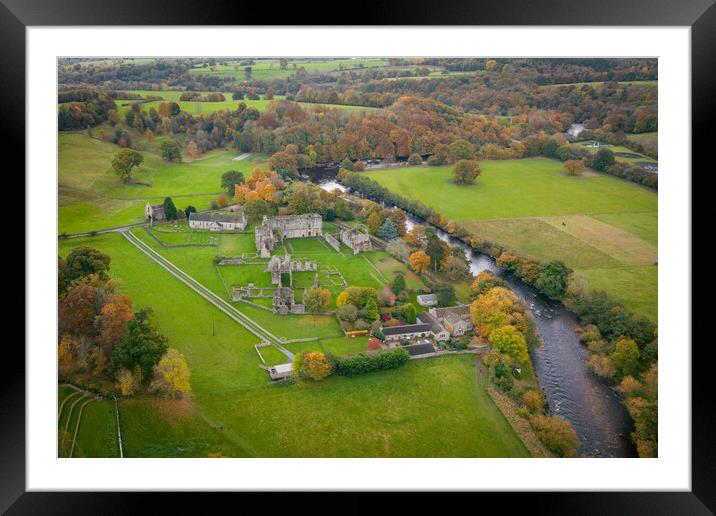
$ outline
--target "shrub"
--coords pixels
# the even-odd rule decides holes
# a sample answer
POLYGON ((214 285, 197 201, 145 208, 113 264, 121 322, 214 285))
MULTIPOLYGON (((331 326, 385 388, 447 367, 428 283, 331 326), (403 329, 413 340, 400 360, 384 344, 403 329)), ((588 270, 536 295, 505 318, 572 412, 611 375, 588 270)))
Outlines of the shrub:
POLYGON ((547 448, 556 454, 561 457, 575 457, 580 444, 577 434, 572 426, 567 420, 560 416, 554 416, 534 415, 530 421, 537 435, 547 448))
POLYGON ((406 363, 409 359, 410 355, 405 349, 399 348, 387 351, 379 351, 375 353, 361 353, 344 357, 338 358, 335 365, 335 373, 339 375, 348 376, 353 376, 378 371, 398 368, 406 363))
POLYGON ((318 352, 308 352, 303 354, 303 363, 300 370, 303 377, 311 379, 315 381, 320 381, 331 375, 332 367, 324 353, 318 352))
POLYGON ((407 161, 410 166, 418 166, 422 164, 422 158, 419 154, 415 153, 414 153, 412 154, 411 154, 407 161))

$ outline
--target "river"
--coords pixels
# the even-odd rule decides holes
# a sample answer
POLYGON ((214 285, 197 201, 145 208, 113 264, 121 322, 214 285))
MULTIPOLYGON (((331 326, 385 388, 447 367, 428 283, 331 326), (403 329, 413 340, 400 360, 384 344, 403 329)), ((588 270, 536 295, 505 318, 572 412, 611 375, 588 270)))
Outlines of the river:
MULTIPOLYGON (((470 271, 473 276, 484 270, 489 270, 503 278, 514 292, 527 304, 535 320, 543 346, 530 352, 538 379, 547 399, 550 413, 563 416, 571 422, 579 437, 581 444, 579 455, 586 457, 636 457, 636 450, 629 436, 633 428, 631 419, 616 393, 585 365, 589 352, 580 342, 575 329, 578 323, 577 318, 560 303, 551 301, 538 294, 535 289, 510 273, 501 270, 490 256, 475 252, 466 244, 435 227, 438 236, 452 246, 460 246, 465 252, 470 264, 470 271)), ((345 191, 345 187, 330 177, 322 174, 314 178, 322 188, 330 191, 336 188, 345 191)), ((406 213, 408 229, 417 224, 428 224, 406 213)))

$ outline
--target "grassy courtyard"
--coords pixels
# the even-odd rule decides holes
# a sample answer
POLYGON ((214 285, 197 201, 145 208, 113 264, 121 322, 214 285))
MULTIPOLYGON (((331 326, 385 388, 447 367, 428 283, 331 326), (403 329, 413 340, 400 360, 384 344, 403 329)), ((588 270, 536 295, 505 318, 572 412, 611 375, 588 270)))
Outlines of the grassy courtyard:
POLYGON ((414 167, 369 171, 367 175, 391 190, 426 203, 451 220, 459 221, 477 234, 542 260, 560 259, 589 281, 594 288, 602 289, 634 311, 657 320, 657 291, 658 199, 656 193, 642 187, 604 175, 586 174, 582 177, 567 177, 561 171, 562 165, 558 161, 541 158, 519 160, 483 161, 481 165, 483 172, 474 185, 458 185, 452 182, 450 167, 414 167))
MULTIPOLYGON (((137 250, 119 234, 106 234, 88 238, 60 240, 59 255, 66 256, 74 246, 90 245, 112 256, 110 275, 120 281, 120 291, 130 294, 136 307, 152 306, 157 329, 169 338, 169 345, 183 352, 191 369, 192 399, 184 402, 140 398, 120 400, 120 423, 127 457, 200 457, 219 453, 226 456, 295 457, 408 457, 501 457, 528 456, 526 449, 476 379, 472 356, 455 356, 413 361, 400 369, 353 378, 333 377, 322 383, 271 385, 254 348, 257 339, 137 250)), ((366 338, 348 339, 342 336, 333 317, 279 316, 237 303, 237 307, 278 334, 290 338, 318 335, 319 341, 287 344, 291 351, 322 350, 341 355, 365 349, 366 338)), ((329 251, 317 239, 291 241, 304 253, 340 267, 350 284, 381 284, 371 263, 380 263, 387 255, 377 252, 369 253, 371 264, 359 255, 329 251)), ((219 294, 224 287, 212 259, 216 249, 203 247, 163 249, 142 229, 134 232, 174 263, 219 294)), ((250 235, 220 234, 221 246, 241 249, 250 235)), ((83 453, 111 454, 110 448, 100 451, 88 445, 83 453)), ((266 362, 279 363, 282 358, 269 350, 266 362)), ((92 427, 102 427, 102 416, 92 415, 92 427)))

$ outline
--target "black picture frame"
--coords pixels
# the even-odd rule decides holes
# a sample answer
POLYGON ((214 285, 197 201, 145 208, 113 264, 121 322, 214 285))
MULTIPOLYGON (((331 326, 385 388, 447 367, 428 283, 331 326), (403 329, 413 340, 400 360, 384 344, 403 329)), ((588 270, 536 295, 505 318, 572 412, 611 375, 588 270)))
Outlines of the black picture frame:
MULTIPOLYGON (((558 0, 526 3, 520 0, 440 2, 433 0, 406 1, 355 7, 351 17, 336 15, 336 4, 320 1, 312 3, 303 23, 333 25, 338 20, 363 25, 446 25, 669 26, 691 26, 692 60, 692 106, 699 108, 692 109, 693 163, 706 162, 716 136, 714 128, 716 79, 716 7, 713 0, 643 0, 637 1, 615 0, 558 0)), ((181 25, 232 25, 255 19, 289 25, 300 23, 293 9, 275 9, 266 17, 265 6, 219 0, 209 3, 199 3, 186 0, 125 0, 118 2, 79 0, 0 0, 0 119, 5 126, 3 147, 24 150, 25 126, 25 30, 27 26, 181 25)), ((692 490, 688 492, 537 493, 468 495, 479 496, 483 508, 488 496, 515 509, 522 506, 532 512, 556 514, 713 514, 716 509, 716 437, 713 427, 715 405, 708 380, 713 375, 708 355, 711 345, 692 346, 692 490)), ((5 367, 0 381, 0 514, 122 514, 147 508, 148 493, 25 493, 25 355, 23 349, 15 345, 14 368, 5 367)), ((163 512, 178 510, 182 513, 192 512, 196 500, 186 494, 161 495, 163 512)), ((374 504, 353 493, 342 505, 349 509, 369 508, 374 504)), ((24 152, 15 152, 20 159, 15 169, 24 169, 24 152)), ((417 495, 409 503, 423 506, 423 496, 417 495)), ((214 494, 226 500, 232 494, 214 494)), ((272 493, 272 502, 281 504, 272 493)), ((695 312, 703 309, 692 304, 695 312)))

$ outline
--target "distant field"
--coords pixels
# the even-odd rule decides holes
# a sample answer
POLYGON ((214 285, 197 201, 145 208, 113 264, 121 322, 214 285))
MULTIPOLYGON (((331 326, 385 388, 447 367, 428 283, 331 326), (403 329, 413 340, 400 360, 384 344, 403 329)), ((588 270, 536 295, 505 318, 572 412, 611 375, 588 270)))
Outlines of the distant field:
POLYGON ((420 167, 374 170, 365 174, 392 190, 430 205, 451 220, 460 221, 476 234, 542 260, 561 259, 578 274, 587 277, 594 288, 602 289, 634 311, 657 320, 657 263, 658 227, 657 222, 658 202, 656 193, 628 182, 598 174, 581 177, 568 177, 561 173, 561 162, 538 158, 520 160, 486 161, 481 162, 483 173, 472 186, 452 184, 449 167, 420 167))
MULTIPOLYGON (((346 69, 365 67, 376 67, 385 66, 389 64, 387 59, 379 58, 358 58, 356 59, 290 60, 286 69, 281 69, 279 59, 261 60, 256 60, 254 65, 250 65, 252 70, 251 79, 259 80, 282 79, 294 75, 299 68, 305 68, 307 72, 330 72, 337 71, 342 67, 346 69)), ((232 77, 239 81, 247 81, 247 76, 244 70, 246 67, 237 61, 228 65, 217 65, 213 67, 197 67, 189 70, 189 74, 202 74, 223 77, 232 77)))
POLYGON ((71 233, 107 228, 144 221, 144 207, 146 202, 159 203, 167 196, 171 196, 178 207, 183 208, 190 204, 200 210, 208 208, 211 201, 221 192, 220 176, 228 170, 238 170, 247 175, 264 157, 258 155, 239 161, 232 160, 240 153, 236 151, 213 151, 192 162, 168 163, 152 152, 142 151, 145 161, 132 175, 138 180, 152 185, 123 184, 111 167, 112 156, 121 148, 113 144, 89 137, 85 132, 61 132, 58 137, 59 189, 58 227, 60 233, 66 232, 71 233))
MULTIPOLYGON (((177 103, 182 111, 192 115, 207 114, 222 110, 229 111, 235 111, 242 102, 248 107, 263 112, 271 101, 262 99, 258 100, 232 100, 232 92, 224 92, 225 101, 217 102, 180 101, 179 99, 183 91, 127 90, 128 93, 134 93, 145 96, 157 96, 163 98, 163 101, 172 101, 177 103)), ((298 102, 304 110, 311 110, 320 106, 330 107, 349 112, 380 109, 363 106, 351 106, 335 104, 319 104, 298 102)), ((125 114, 136 101, 132 100, 116 100, 120 115, 125 114)), ((142 102, 142 110, 157 109, 162 101, 142 102)), ((273 99, 280 100, 286 97, 277 95, 273 99)), ((201 92, 206 95, 209 92, 201 92)))
MULTIPOLYGON (((585 82, 567 83, 555 84, 543 85, 539 88, 555 88, 563 86, 570 86, 581 87, 585 85, 594 87, 595 88, 601 88, 604 84, 604 80, 599 82, 585 82)), ((658 80, 646 80, 644 81, 619 81, 618 84, 622 85, 637 86, 641 86, 654 88, 658 87, 658 80)))
POLYGON ((644 145, 649 145, 658 146, 658 131, 653 131, 655 132, 650 132, 634 134, 627 134, 627 139, 644 145))
MULTIPOLYGON (((614 145, 612 146, 605 146, 614 153, 621 153, 636 154, 638 157, 631 157, 615 156, 616 161, 627 163, 644 162, 657 163, 657 161, 645 155, 639 153, 626 147, 614 145)), ((595 154, 599 149, 588 145, 588 142, 580 142, 576 144, 584 148, 593 154, 595 154)))

